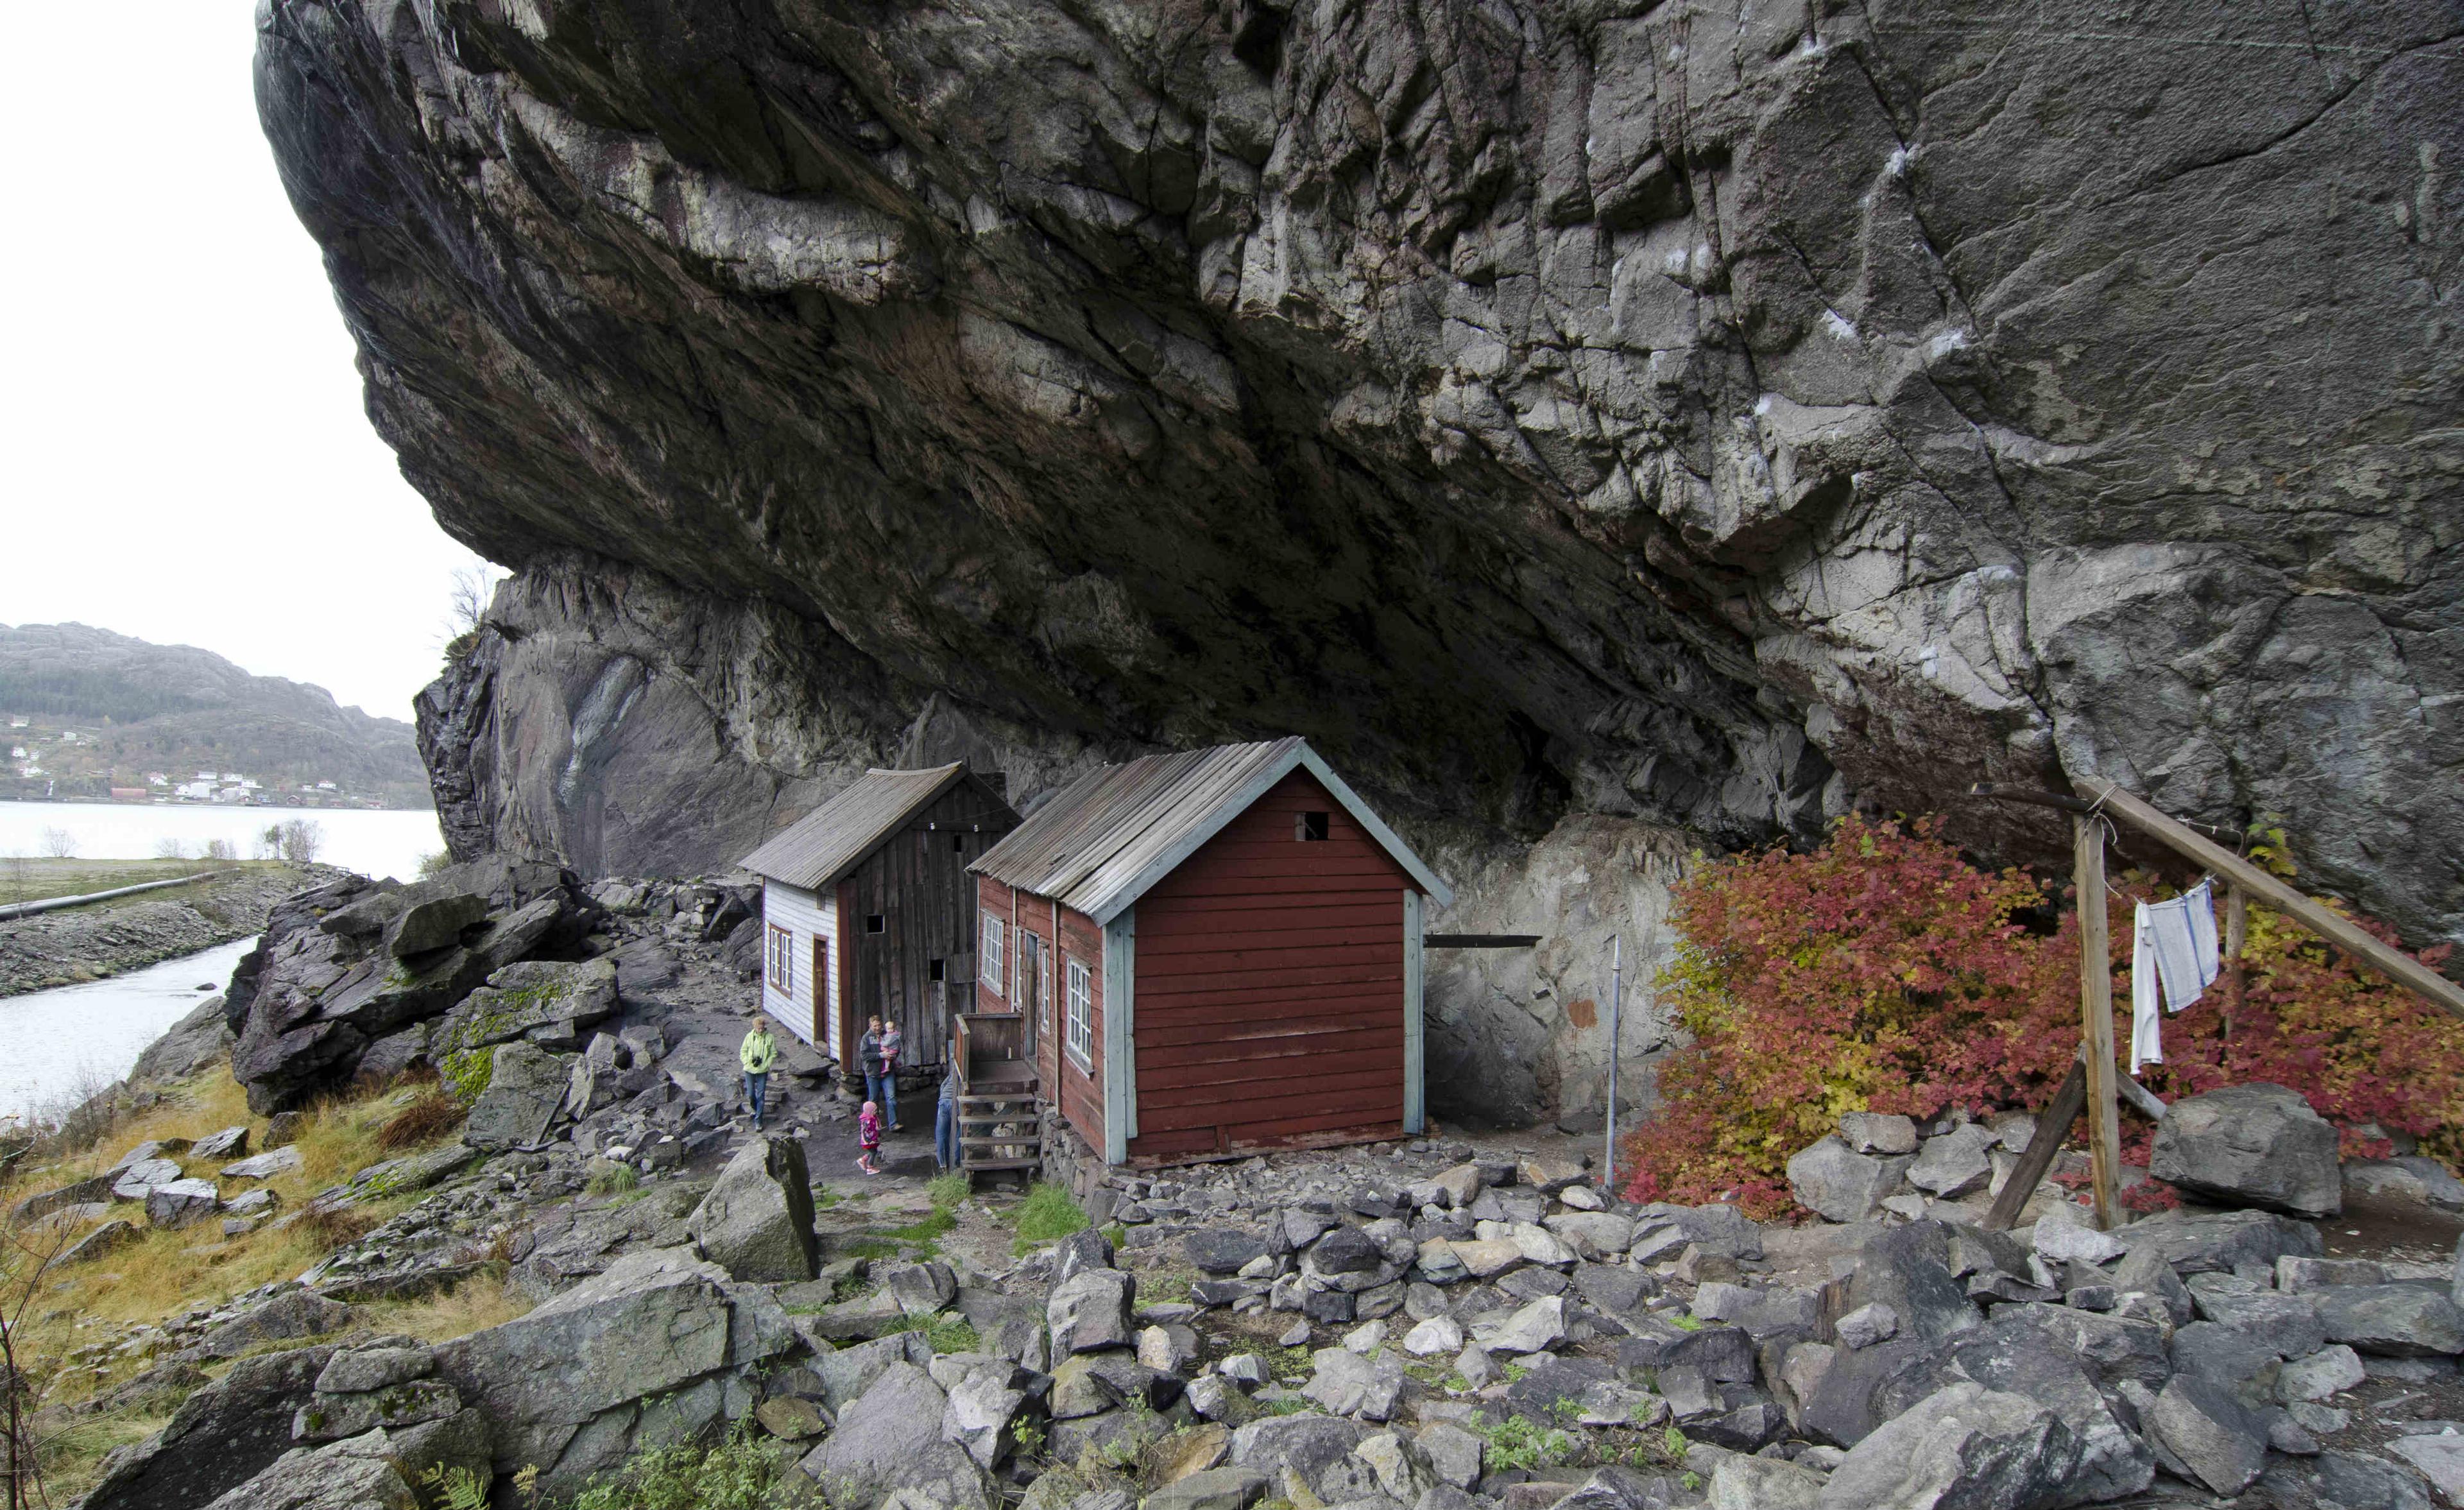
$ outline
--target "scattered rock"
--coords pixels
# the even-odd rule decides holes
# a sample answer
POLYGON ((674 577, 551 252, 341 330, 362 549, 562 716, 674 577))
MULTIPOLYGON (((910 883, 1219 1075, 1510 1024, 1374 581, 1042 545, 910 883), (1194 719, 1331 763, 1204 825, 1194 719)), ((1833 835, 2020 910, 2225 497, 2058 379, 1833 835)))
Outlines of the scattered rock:
POLYGON ((267 1180, 297 1171, 304 1166, 304 1157, 297 1146, 288 1144, 225 1166, 219 1170, 223 1178, 246 1180, 267 1180))
POLYGON ((2404 1435, 2387 1444, 2387 1450, 2420 1471, 2449 1506, 2464 1506, 2464 1435, 2456 1434, 2452 1428, 2446 1433, 2404 1435))
POLYGON ((2028 1399, 1970 1382, 1947 1386, 1863 1437, 1830 1477, 1819 1500, 1824 1510, 1925 1510, 1935 1507, 2051 1505, 2079 1467, 2079 1445, 2067 1427, 2052 1413, 2028 1399))
POLYGON ((267 1300, 252 1310, 208 1331, 196 1345, 195 1352, 205 1358, 233 1358, 266 1342, 319 1337, 341 1330, 352 1321, 353 1308, 306 1290, 291 1290, 267 1300))
POLYGON ((226 1128, 196 1142, 190 1151, 194 1158, 205 1161, 237 1158, 246 1155, 250 1128, 242 1124, 226 1128))
POLYGON ((2464 1353, 2464 1313, 2444 1294, 2415 1284, 2335 1287, 2320 1291, 2315 1298, 2318 1315, 2327 1339, 2349 1345, 2358 1352, 2396 1358, 2429 1357, 2464 1353))
POLYGON ((1861 1154, 1899 1155, 1915 1154, 1919 1149, 1919 1135, 1913 1120, 1903 1115, 1864 1112, 1849 1112, 1841 1115, 1837 1122, 1838 1136, 1852 1151, 1861 1154))
POLYGON ((499 1043, 493 1051, 489 1082, 473 1105, 463 1135, 467 1144, 484 1151, 502 1151, 541 1142, 564 1107, 569 1078, 565 1060, 526 1041, 499 1043))
POLYGON ((1087 1269, 1056 1284, 1046 1304, 1046 1320, 1055 1354, 1081 1353, 1104 1348, 1132 1346, 1135 1339, 1131 1318, 1135 1282, 1115 1269, 1087 1269))
POLYGON ((1723 1458, 1709 1479, 1706 1503, 1710 1510, 1815 1510, 1829 1477, 1787 1460, 1736 1454, 1723 1458))
POLYGON ((220 1208, 219 1190, 211 1181, 183 1177, 150 1189, 144 1199, 148 1222, 156 1228, 172 1229, 187 1227, 210 1216, 220 1208))
POLYGON ((1992 1176, 1992 1166, 1987 1150, 1997 1143, 1993 1134, 1981 1125, 1970 1123, 1925 1141, 1914 1163, 1906 1172, 1907 1182, 1943 1199, 1952 1199, 1985 1188, 1992 1176))
POLYGON ((1866 1347, 1887 1340, 1896 1335, 1899 1325, 1898 1314, 1887 1304, 1873 1301, 1840 1318, 1836 1328, 1839 1344, 1852 1349, 1866 1347))

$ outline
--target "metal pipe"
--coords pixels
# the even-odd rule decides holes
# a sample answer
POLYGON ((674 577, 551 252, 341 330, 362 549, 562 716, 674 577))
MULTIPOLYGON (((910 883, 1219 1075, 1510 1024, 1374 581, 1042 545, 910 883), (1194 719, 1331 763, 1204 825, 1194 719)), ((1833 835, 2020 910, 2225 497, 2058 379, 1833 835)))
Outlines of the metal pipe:
POLYGON ((1621 935, 1613 935, 1613 987, 1610 1018, 1606 1106, 1604 1122, 1605 1138, 1604 1163, 1605 1182, 1609 1198, 1616 1199, 1616 1145, 1617 1070, 1621 1040, 1621 1003, 1622 989, 1621 935))

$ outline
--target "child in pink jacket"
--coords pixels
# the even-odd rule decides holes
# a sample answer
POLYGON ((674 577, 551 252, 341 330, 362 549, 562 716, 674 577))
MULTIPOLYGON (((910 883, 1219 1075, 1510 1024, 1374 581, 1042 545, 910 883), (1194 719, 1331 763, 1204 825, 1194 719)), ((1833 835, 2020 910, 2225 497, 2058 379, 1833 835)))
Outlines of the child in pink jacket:
POLYGON ((862 1150, 857 1166, 869 1175, 878 1175, 884 1172, 877 1163, 882 1137, 882 1123, 876 1103, 869 1099, 862 1104, 858 1120, 859 1139, 862 1150))

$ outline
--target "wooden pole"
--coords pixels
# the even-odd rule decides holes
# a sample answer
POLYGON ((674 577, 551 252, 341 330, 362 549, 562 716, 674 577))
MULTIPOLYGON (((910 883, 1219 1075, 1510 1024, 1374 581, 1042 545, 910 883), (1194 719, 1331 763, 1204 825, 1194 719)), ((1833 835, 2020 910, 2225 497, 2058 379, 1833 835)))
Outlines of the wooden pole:
POLYGON ((2120 1224, 2119 1192, 2120 1137, 2102 826, 2094 816, 2074 816, 2075 864, 2081 954, 2081 994, 2087 1114, 2089 1118, 2094 1205, 2097 1226, 2108 1232, 2120 1224))
POLYGON ((2101 810, 2140 830, 2232 884, 2233 888, 2292 918, 2444 1010, 2464 1016, 2464 989, 2415 959, 2386 944, 2350 921, 2116 786, 2097 778, 2082 777, 2074 782, 2101 810))
POLYGON ((2242 955, 2247 943, 2248 906, 2246 895, 2238 886, 2228 881, 2226 887, 2226 922, 2224 945, 2225 996, 2224 1035, 2229 1046, 2235 1018, 2244 1004, 2246 982, 2242 955))

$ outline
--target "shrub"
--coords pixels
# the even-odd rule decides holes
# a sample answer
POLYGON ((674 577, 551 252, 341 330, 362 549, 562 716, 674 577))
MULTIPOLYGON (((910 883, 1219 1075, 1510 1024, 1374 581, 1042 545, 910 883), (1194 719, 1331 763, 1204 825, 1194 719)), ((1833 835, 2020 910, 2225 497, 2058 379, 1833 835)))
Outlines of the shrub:
POLYGON ((741 1423, 715 1446, 681 1445, 640 1452, 616 1473, 598 1477, 572 1501, 571 1510, 764 1510, 785 1499, 784 1467, 794 1459, 781 1457, 755 1439, 747 1424, 741 1423))
POLYGON ((411 1103, 383 1124, 376 1134, 375 1144, 380 1151, 396 1152, 420 1147, 438 1141, 461 1123, 468 1110, 455 1097, 438 1089, 424 1090, 411 1103))
MULTIPOLYGON (((2079 1037, 2077 915, 2066 912, 2050 937, 2020 921, 2049 898, 2020 871, 1986 872, 1968 863, 1926 818, 1903 826, 1851 815, 1813 853, 1759 852, 1702 866, 1677 889, 1678 953, 1656 984, 1692 1040, 1661 1067, 1660 1112, 1627 1139, 1634 1198, 1703 1202, 1730 1196, 1758 1217, 1788 1209, 1785 1160, 1830 1130, 1843 1111, 1871 1110, 1928 1118, 1959 1106, 1977 1116, 2002 1106, 2040 1107, 2067 1070, 2079 1037)), ((2254 905, 2245 963, 2249 988, 2237 1008, 2223 982, 2165 1027, 2168 1061, 2142 1077, 2168 1097, 2261 1078, 2291 1085, 2343 1126, 2371 1119, 2452 1156, 2464 1117, 2464 1028, 2278 917, 2254 905)), ((2126 1052, 2132 904, 2163 890, 2145 875, 2124 873, 2108 889, 2116 993, 2126 1052)), ((2125 1150, 2143 1150, 2152 1129, 2126 1121, 2125 1150)))
POLYGON ((926 1190, 935 1208, 945 1210, 953 1210, 966 1199, 971 1190, 970 1177, 962 1171, 953 1170, 935 1176, 927 1184, 926 1190))

